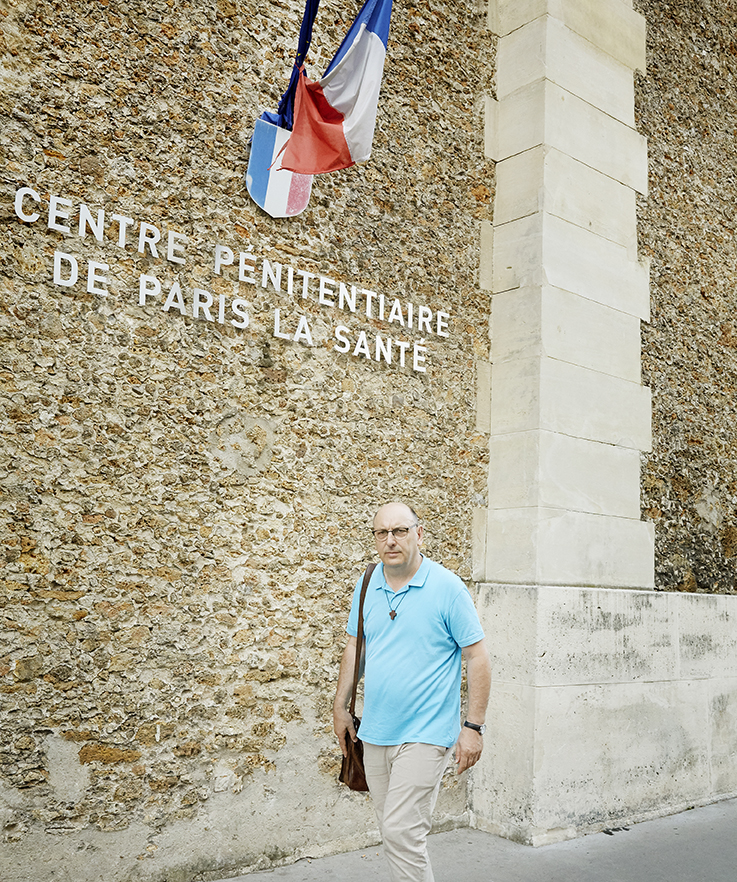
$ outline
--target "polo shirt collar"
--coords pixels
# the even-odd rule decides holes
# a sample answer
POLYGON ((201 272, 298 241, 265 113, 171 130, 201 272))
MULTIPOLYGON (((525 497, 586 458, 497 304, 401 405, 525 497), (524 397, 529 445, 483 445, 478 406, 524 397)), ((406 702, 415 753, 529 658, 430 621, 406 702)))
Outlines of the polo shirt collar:
MULTIPOLYGON (((399 591, 403 591, 410 587, 422 587, 426 580, 430 570, 430 560, 424 555, 422 555, 422 562, 416 573, 412 576, 407 584, 399 591)), ((386 589, 390 590, 384 574, 384 566, 383 563, 379 566, 381 579, 377 580, 376 589, 386 589)))

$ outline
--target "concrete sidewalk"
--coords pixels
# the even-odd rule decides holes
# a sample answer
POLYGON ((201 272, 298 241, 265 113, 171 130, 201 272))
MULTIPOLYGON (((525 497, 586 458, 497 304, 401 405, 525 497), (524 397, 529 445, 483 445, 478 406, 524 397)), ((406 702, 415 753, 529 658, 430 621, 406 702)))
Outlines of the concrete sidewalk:
MULTIPOLYGON (((429 846, 436 882, 737 882, 737 798, 723 802, 635 825, 609 835, 601 833, 534 849, 475 830, 465 829, 431 835, 429 846)), ((389 882, 380 846, 318 859, 304 859, 290 866, 240 877, 235 882, 334 882, 389 882)))

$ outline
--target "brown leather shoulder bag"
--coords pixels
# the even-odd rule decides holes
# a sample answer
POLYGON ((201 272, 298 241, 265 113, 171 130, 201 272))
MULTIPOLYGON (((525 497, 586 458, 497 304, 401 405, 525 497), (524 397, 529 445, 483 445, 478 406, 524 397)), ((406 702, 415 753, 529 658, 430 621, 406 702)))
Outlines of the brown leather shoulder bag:
MULTIPOLYGON (((363 758, 363 744, 360 738, 354 743, 349 734, 346 730, 345 737, 345 743, 347 754, 343 758, 339 780, 351 789, 357 791, 365 792, 369 789, 366 781, 363 758)), ((359 602, 358 623, 353 683, 351 699, 349 710, 357 733, 361 722, 355 713, 357 689, 360 672, 360 662, 363 649, 363 612, 364 602, 369 582, 372 574, 377 565, 373 563, 367 567, 363 580, 359 602)))

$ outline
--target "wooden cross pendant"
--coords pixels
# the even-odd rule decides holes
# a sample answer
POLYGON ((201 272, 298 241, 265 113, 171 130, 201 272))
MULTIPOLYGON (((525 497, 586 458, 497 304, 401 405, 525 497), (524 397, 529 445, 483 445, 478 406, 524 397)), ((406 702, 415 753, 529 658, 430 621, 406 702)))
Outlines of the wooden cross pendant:
POLYGON ((397 613, 396 610, 392 609, 391 609, 389 613, 390 617, 392 621, 396 618, 397 613))

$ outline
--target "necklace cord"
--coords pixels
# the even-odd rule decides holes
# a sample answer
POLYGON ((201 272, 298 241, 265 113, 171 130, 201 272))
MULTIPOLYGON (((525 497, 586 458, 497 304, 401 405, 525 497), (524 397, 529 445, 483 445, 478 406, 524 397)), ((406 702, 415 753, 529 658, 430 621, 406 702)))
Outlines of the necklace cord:
POLYGON ((393 622, 397 615, 397 611, 403 600, 408 593, 410 588, 406 588, 408 589, 401 595, 396 607, 392 607, 392 602, 389 598, 388 594, 385 590, 385 597, 387 601, 389 608, 389 616, 393 622))

